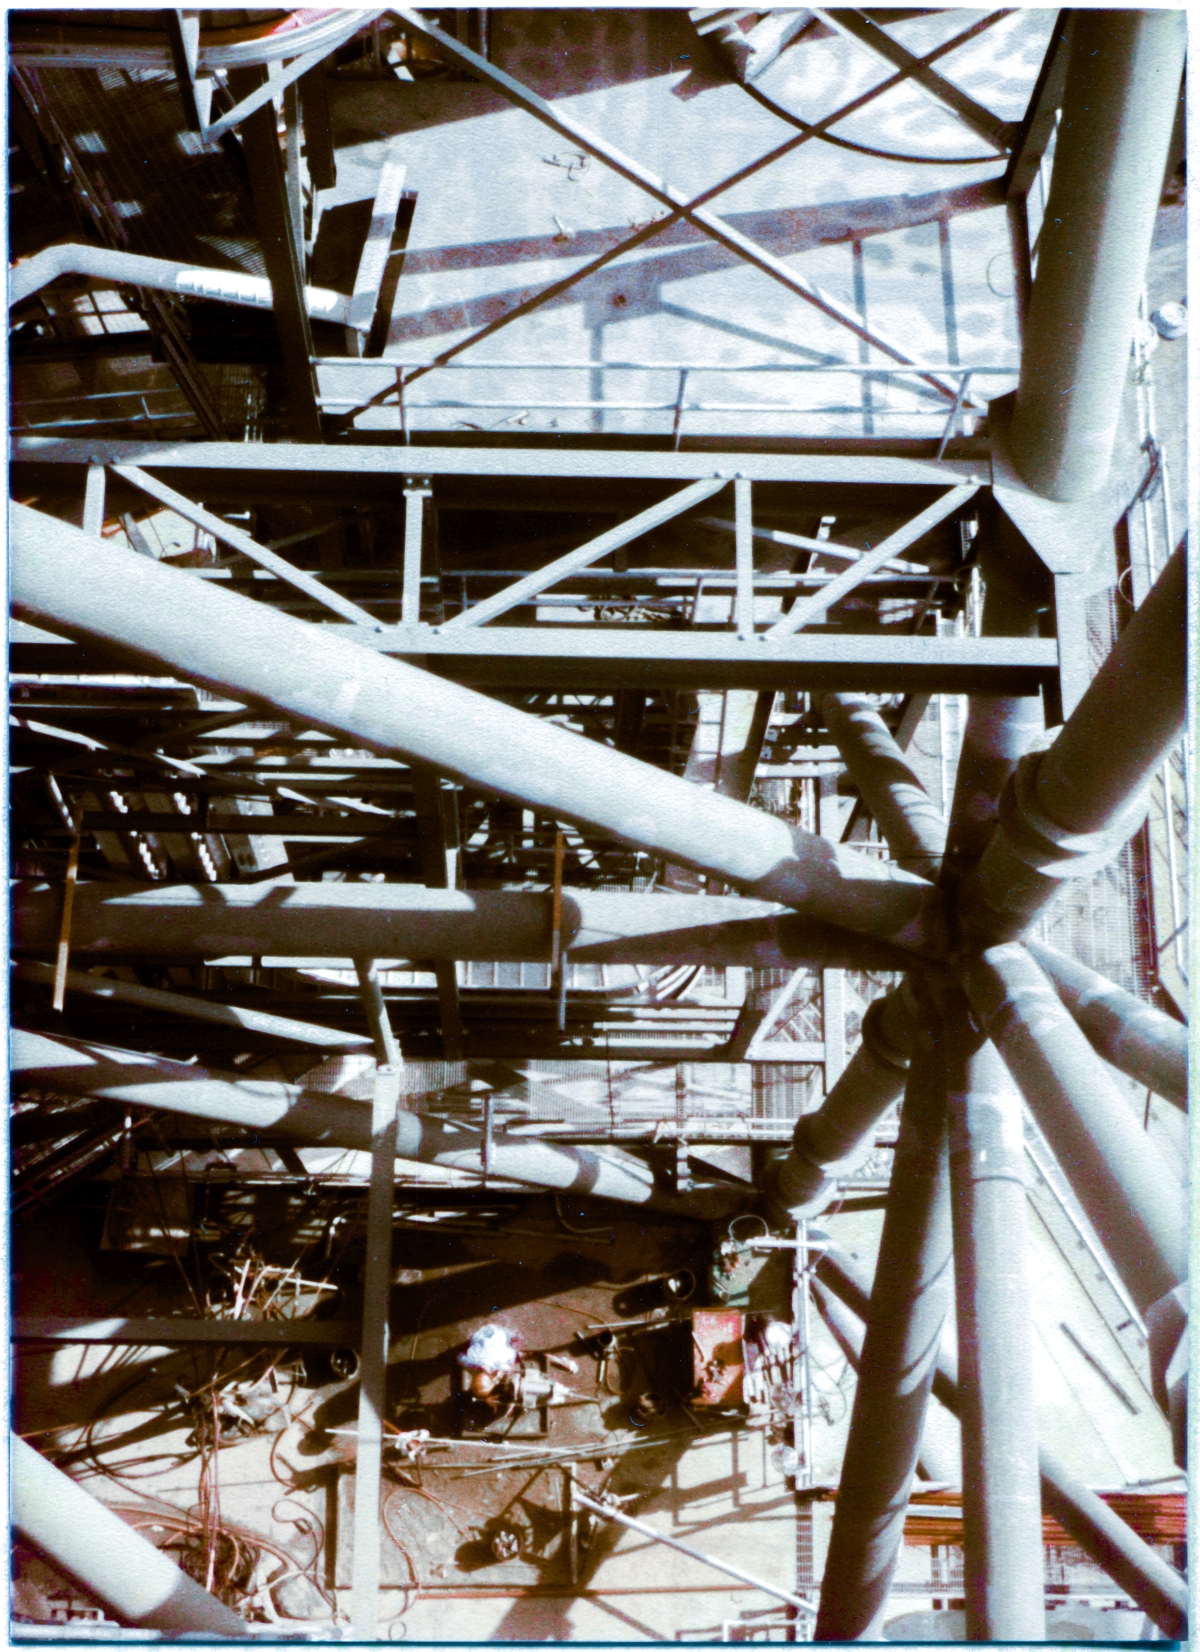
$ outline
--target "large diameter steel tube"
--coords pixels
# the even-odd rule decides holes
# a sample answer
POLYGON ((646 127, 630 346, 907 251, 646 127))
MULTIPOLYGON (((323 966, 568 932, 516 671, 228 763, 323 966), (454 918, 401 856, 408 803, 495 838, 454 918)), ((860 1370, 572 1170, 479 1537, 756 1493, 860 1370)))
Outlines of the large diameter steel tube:
MULTIPOLYGON (((390 959, 546 962, 551 958, 553 919, 550 894, 523 891, 430 889, 422 885, 280 883, 146 886, 134 883, 80 883, 72 907, 71 956, 91 963, 127 958, 213 959, 226 956, 349 957, 364 955, 390 959)), ((905 955, 882 941, 804 919, 783 905, 734 896, 702 897, 669 893, 629 894, 563 890, 561 948, 571 962, 777 967, 837 967, 882 970, 902 968, 905 955)), ((17 952, 53 956, 61 923, 61 885, 19 880, 12 888, 12 934, 17 952)))
POLYGON ((1104 10, 1077 12, 1049 193, 1042 227, 1037 268, 1028 311, 1011 436, 1013 454, 1021 476, 1035 492, 1059 501, 1079 500, 1098 492, 1108 475, 1133 335, 1177 107, 1187 41, 1187 18, 1180 10, 1104 10))
POLYGON ((948 1072, 947 1077, 963 1464, 964 1584, 967 1635, 974 1640, 1042 1640, 1045 1635, 1044 1575, 1029 1288, 1026 1260, 1026 1198, 1021 1101, 994 1046, 971 1033, 966 1000, 956 991, 944 1003, 948 1072))
POLYGON ((43 1457, 19 1435, 10 1435, 11 1514, 14 1529, 101 1601, 121 1621, 131 1626, 208 1640, 242 1637, 248 1633, 246 1621, 187 1576, 170 1558, 43 1457))
POLYGON ((832 693, 821 697, 820 709, 827 728, 837 746, 863 802, 878 825, 898 865, 933 881, 940 874, 946 839, 946 823, 872 701, 863 695, 832 693))
MULTIPOLYGON (((959 1432, 956 1419, 931 1407, 927 1409, 918 1458, 918 1471, 926 1480, 950 1487, 961 1485, 962 1477, 961 1451, 953 1449, 954 1441, 943 1438, 946 1434, 959 1432)), ((856 1375, 860 1367, 864 1337, 863 1322, 819 1278, 812 1281, 813 1297, 821 1317, 856 1375)))
POLYGON ((191 680, 263 704, 379 751, 400 752, 476 786, 606 833, 651 854, 721 877, 741 891, 802 909, 807 915, 918 948, 938 950, 941 940, 930 885, 899 869, 791 828, 781 820, 434 675, 359 646, 331 625, 312 625, 120 548, 17 503, 10 510, 10 581, 15 610, 36 623, 129 649, 191 680))
POLYGON ((820 1107, 798 1119, 789 1153, 773 1172, 772 1200, 786 1209, 803 1209, 825 1193, 833 1169, 843 1161, 853 1163, 867 1145, 880 1118, 903 1092, 919 1012, 910 982, 906 979, 897 989, 871 1004, 862 1023, 862 1042, 820 1107))
POLYGON ((1095 1050, 1114 1067, 1185 1111, 1188 1105, 1188 1028, 1074 959, 1045 944, 1029 939, 1024 943, 1027 950, 1050 979, 1063 1002, 1095 1050))
POLYGON ((976 869, 961 883, 957 916, 966 936, 995 941, 1015 939, 1061 887, 1062 878, 1091 875, 1113 857, 1145 818, 1145 788, 1182 732, 1185 717, 1187 652, 1187 549, 1182 543, 1125 629, 1051 747, 1020 760, 1001 800, 999 822, 976 869))
POLYGON ((907 1085, 856 1392, 822 1587, 815 1640, 853 1640, 870 1629, 884 1606, 903 1535, 904 1520, 947 1308, 952 1266, 944 1077, 938 1045, 928 1025, 917 1040, 907 1085))
MULTIPOLYGON (((10 1068, 22 1087, 75 1094, 235 1125, 249 1130, 284 1132, 290 1139, 371 1153, 371 1107, 361 1102, 276 1081, 235 1079, 176 1061, 63 1037, 17 1029, 10 1036, 10 1068)), ((572 1192, 703 1218, 727 1212, 731 1200, 703 1192, 695 1197, 659 1191, 647 1166, 628 1155, 540 1141, 507 1142, 500 1136, 492 1142, 487 1161, 492 1175, 532 1186, 572 1192)), ((468 1127, 402 1111, 397 1122, 396 1157, 474 1172, 482 1171, 481 1135, 468 1127)), ((734 1189, 733 1206, 744 1204, 744 1197, 734 1189)))
POLYGON ((1141 1315, 1187 1276, 1187 1215, 1179 1182, 1162 1160, 1085 1037, 1030 954, 1018 944, 990 948, 962 968, 962 982, 977 1017, 997 1047, 1141 1315))
MULTIPOLYGON (((1028 753, 1045 728, 1041 696, 970 695, 948 826, 943 871, 946 878, 955 877, 979 859, 995 827, 1000 797, 1018 761, 1028 753)), ((993 503, 989 509, 981 509, 979 527, 979 568, 983 583, 982 634, 989 637, 1036 638, 1039 634, 1039 609, 1052 599, 1051 575, 1006 515, 993 503)))
MULTIPOLYGON (((1043 1510, 1062 1525, 1074 1542, 1172 1638, 1186 1639, 1188 1630, 1188 1591, 1186 1581, 1094 1492, 1071 1474, 1052 1453, 1042 1446, 1038 1455, 1043 1510)), ((866 1316, 872 1286, 870 1278, 842 1251, 824 1251, 816 1265, 817 1282, 828 1287, 860 1320, 866 1316)), ((934 1397, 956 1417, 960 1412, 957 1365, 954 1357, 943 1349, 939 1352, 932 1390, 934 1397)))

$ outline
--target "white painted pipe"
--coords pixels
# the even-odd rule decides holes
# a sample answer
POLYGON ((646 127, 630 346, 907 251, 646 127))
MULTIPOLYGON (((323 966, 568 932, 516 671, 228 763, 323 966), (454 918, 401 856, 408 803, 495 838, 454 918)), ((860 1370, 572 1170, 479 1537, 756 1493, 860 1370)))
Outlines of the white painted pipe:
MULTIPOLYGON (((274 308, 270 281, 236 271, 220 270, 78 243, 65 243, 45 249, 9 268, 9 308, 61 277, 74 274, 194 297, 268 310, 274 308)), ((305 287, 308 314, 314 319, 349 324, 351 298, 325 288, 305 287)))
POLYGON ((10 1436, 11 1514, 14 1529, 95 1596, 123 1623, 170 1633, 225 1639, 247 1635, 247 1624, 236 1612, 212 1596, 150 1542, 44 1458, 20 1436, 10 1436))

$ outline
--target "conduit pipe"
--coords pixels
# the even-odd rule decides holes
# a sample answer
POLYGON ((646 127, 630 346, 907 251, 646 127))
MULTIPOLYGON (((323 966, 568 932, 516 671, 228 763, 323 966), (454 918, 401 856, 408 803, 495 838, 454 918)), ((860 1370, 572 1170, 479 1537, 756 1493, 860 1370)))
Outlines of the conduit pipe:
POLYGON ((944 1071, 931 1015, 917 1037, 905 1095, 858 1380, 831 1534, 814 1640, 853 1640, 869 1632, 884 1606, 902 1539, 905 1514, 920 1445, 928 1398, 949 1301, 951 1270, 951 1233, 944 1071))
POLYGON ((378 751, 400 752, 475 786, 608 834, 653 855, 721 877, 744 893, 785 903, 818 918, 919 950, 942 949, 941 919, 930 885, 910 874, 788 826, 785 822, 420 669, 360 647, 329 625, 313 625, 134 554, 18 503, 10 507, 10 581, 15 610, 38 625, 128 648, 189 680, 261 703, 378 751))
POLYGON ((966 1630, 972 1640, 1041 1640, 1045 1638, 1044 1576, 1026 1231, 1025 1159, 1021 1102, 995 1046, 973 1033, 962 992, 950 988, 941 1001, 946 1048, 958 1351, 960 1364, 959 1411, 961 1420, 966 1630))
POLYGON ((1062 878, 1088 876, 1110 861, 1145 816, 1147 785, 1182 732, 1185 718, 1187 623, 1186 546, 1182 543, 1124 630, 1054 743, 1045 752, 1028 754, 1017 765, 1000 801, 999 821, 975 870, 960 885, 957 912, 965 936, 984 941, 1014 940, 1058 891, 1062 878))
MULTIPOLYGON (((180 262, 78 243, 63 243, 45 249, 9 268, 9 309, 65 275, 79 275, 123 284, 265 310, 274 308, 270 280, 232 271, 193 266, 180 262)), ((305 286, 306 305, 311 318, 350 325, 350 298, 328 289, 305 286)))
POLYGON ((1085 1037, 1026 948, 1011 943, 989 949, 962 968, 962 983, 983 1029, 994 1042, 1142 1316, 1187 1276, 1187 1220, 1182 1191, 1085 1037))
POLYGON ((1027 939, 1024 946, 1053 984, 1058 995, 1098 1054, 1120 1071, 1186 1112, 1188 1105, 1188 1028, 1078 961, 1041 942, 1027 939))
MULTIPOLYGON (((1188 1638, 1188 1591, 1186 1581, 1093 1491, 1069 1473, 1051 1452, 1040 1446, 1038 1456, 1044 1512, 1059 1522, 1076 1544, 1122 1588, 1165 1634, 1178 1640, 1188 1638)), ((843 1250, 826 1250, 816 1263, 816 1276, 860 1321, 867 1315, 872 1281, 843 1250)), ((933 1396, 955 1416, 960 1414, 957 1365, 952 1355, 940 1349, 932 1387, 933 1396)))
MULTIPOLYGON (((10 1066, 16 1081, 26 1088, 52 1090, 230 1124, 253 1131, 277 1131, 299 1141, 370 1153, 372 1149, 371 1108, 367 1104, 277 1081, 235 1079, 181 1062, 73 1039, 16 1029, 10 1039, 10 1066)), ((492 1175, 532 1186, 593 1196, 703 1219, 715 1218, 745 1204, 745 1195, 734 1188, 685 1197, 658 1190, 649 1167, 629 1155, 537 1141, 508 1142, 498 1133, 487 1156, 492 1175)), ((481 1134, 472 1128, 402 1111, 397 1120, 396 1157, 482 1174, 481 1134)))
POLYGON ((1110 465, 1132 340, 1176 114, 1187 41, 1187 19, 1181 10, 1101 10, 1076 12, 1049 194, 1042 223, 1038 263, 1026 320, 1020 377, 1011 429, 1011 447, 1020 474, 1034 491, 1056 501, 1083 500, 1103 487, 1110 465))
MULTIPOLYGON (((363 954, 391 960, 545 962, 551 958, 553 923, 550 895, 525 891, 432 889, 422 885, 294 883, 151 885, 101 881, 78 884, 72 911, 71 956, 91 963, 143 957, 195 960, 232 956, 349 958, 363 954)), ((669 893, 631 894, 565 889, 562 896, 562 949, 570 962, 775 967, 830 967, 887 970, 903 967, 904 954, 880 941, 806 920, 782 905, 735 896, 707 897, 669 893)), ((61 924, 61 885, 29 880, 12 885, 13 944, 19 953, 54 956, 61 924)))
POLYGON ((873 701, 859 694, 830 693, 822 697, 819 707, 826 726, 838 748, 864 804, 877 823, 897 865, 933 881, 940 875, 946 840, 946 826, 909 761, 887 727, 873 701))
POLYGON ((772 1173, 771 1202, 793 1212, 811 1208, 826 1198, 838 1166, 854 1169, 873 1136, 875 1125, 904 1089, 919 1012, 912 982, 906 978, 898 988, 870 1005, 863 1019, 861 1044, 820 1107, 798 1119, 789 1153, 772 1173))
POLYGON ((207 1640, 243 1637, 249 1632, 245 1621, 183 1572, 169 1557, 49 1462, 22 1438, 13 1433, 10 1437, 11 1514, 14 1529, 83 1586, 126 1625, 207 1640))

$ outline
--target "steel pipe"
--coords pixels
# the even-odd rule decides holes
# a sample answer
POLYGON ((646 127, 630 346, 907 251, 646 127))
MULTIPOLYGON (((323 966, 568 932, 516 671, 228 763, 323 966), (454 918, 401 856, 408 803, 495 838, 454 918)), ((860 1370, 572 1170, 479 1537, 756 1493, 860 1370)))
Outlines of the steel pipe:
POLYGON ((995 1043, 1141 1315, 1187 1276, 1187 1215, 1179 1181, 1162 1161, 1134 1113, 1040 968, 1023 946, 1013 944, 990 948, 962 968, 961 981, 983 1029, 995 1043))
POLYGON ((823 695, 819 706, 827 728, 840 751, 865 807, 875 820, 899 866, 932 880, 940 875, 946 840, 946 823, 872 701, 860 695, 837 693, 823 695))
POLYGON ((1025 948, 1052 982, 1059 996, 1093 1047, 1111 1065, 1185 1111, 1188 1105, 1188 1030, 1184 1025, 1072 958, 1043 943, 1028 938, 1025 948))
POLYGON ((964 1569, 967 1635, 976 1640, 1045 1639, 1044 1576, 1026 1231, 1025 1163, 1021 1103, 996 1048, 971 1031, 967 1002, 959 991, 946 992, 942 1005, 948 1066, 947 1083, 959 1363, 959 1414, 962 1422, 964 1569))
MULTIPOLYGON (((247 1130, 281 1132, 290 1139, 370 1153, 372 1149, 371 1108, 357 1101, 276 1081, 237 1079, 167 1059, 73 1039, 15 1029, 10 1038, 10 1067, 21 1088, 75 1094, 235 1125, 247 1130)), ((649 1167, 627 1154, 527 1140, 511 1144, 498 1135, 489 1151, 489 1169, 497 1177, 533 1186, 578 1193, 695 1217, 714 1217, 746 1203, 742 1192, 678 1195, 658 1190, 649 1167)), ((467 1126, 402 1111, 397 1120, 396 1157, 482 1174, 481 1133, 467 1126)))
POLYGON ((852 1640, 870 1631, 885 1603, 903 1535, 904 1519, 921 1440, 929 1393, 949 1302, 951 1270, 951 1226, 943 1062, 931 1014, 916 1039, 903 1108, 860 1369, 822 1587, 815 1640, 852 1640))
POLYGON ((1010 438, 1019 473, 1034 491, 1056 501, 1081 500, 1099 491, 1109 471, 1129 356, 1176 112, 1187 41, 1187 18, 1177 10, 1112 10, 1079 11, 1075 20, 1050 188, 1042 225, 1037 270, 1031 294, 1010 438))
POLYGON ((11 1516, 14 1529, 85 1588, 127 1625, 208 1640, 247 1636, 247 1622, 182 1571, 170 1558, 46 1459, 17 1434, 10 1435, 11 1516))
POLYGON ((572 1501, 574 1505, 662 1544, 752 1587, 784 1601, 797 1610, 810 1614, 816 1610, 813 1603, 780 1587, 764 1581, 738 1567, 700 1551, 613 1506, 591 1497, 572 1482, 572 1501))
MULTIPOLYGON (((129 958, 201 960, 228 956, 349 958, 366 953, 385 959, 548 962, 552 954, 551 894, 525 891, 429 889, 421 885, 292 883, 147 885, 99 881, 78 884, 72 913, 71 956, 93 963, 129 958)), ((796 968, 802 965, 884 970, 902 967, 906 955, 880 941, 805 920, 780 904, 737 897, 592 892, 567 888, 562 895, 562 948, 570 963, 688 964, 796 968)), ((59 936, 61 886, 28 880, 12 886, 13 943, 19 953, 52 956, 59 936)))
MULTIPOLYGON (((979 859, 995 827, 1000 797, 1018 761, 1026 755, 1045 728, 1041 696, 971 693, 959 758, 945 846, 944 878, 955 878, 979 859)), ((994 505, 980 511, 978 564, 983 583, 982 636, 1033 639, 1039 635, 1039 609, 1052 599, 1052 586, 1046 568, 1005 514, 994 505)))
MULTIPOLYGON (((928 1407, 918 1455, 918 1473, 930 1482, 956 1487, 962 1483, 961 1451, 952 1450, 953 1443, 937 1437, 941 1432, 958 1431, 957 1419, 943 1409, 940 1416, 933 1407, 928 1407), (933 1426, 940 1421, 943 1428, 933 1426)), ((812 1281, 813 1297, 822 1318, 856 1375, 860 1366, 864 1336, 862 1321, 819 1278, 812 1281)))
POLYGON ((1063 877, 1089 876, 1112 858, 1145 818, 1147 785, 1182 732, 1185 716, 1187 629, 1186 545, 1181 543, 1144 602, 1123 631, 1054 743, 1043 753, 1032 753, 1018 763, 1001 799, 998 823, 976 868, 959 886, 958 920, 967 937, 990 941, 1014 940, 1059 890, 1063 877))
MULTIPOLYGON (((15 264, 9 271, 9 309, 65 275, 77 275, 191 297, 268 310, 274 308, 270 281, 236 271, 193 266, 180 262, 78 243, 63 243, 45 249, 15 264)), ((350 299, 332 290, 307 285, 304 290, 307 308, 311 318, 350 325, 350 299)))
MULTIPOLYGON (((164 1012, 334 1051, 356 1050, 371 1047, 370 1037, 273 1014, 145 987, 138 984, 67 970, 66 990, 136 1007, 164 1012)), ((27 959, 16 963, 13 972, 15 979, 53 986, 56 973, 51 966, 27 959)))
MULTIPOLYGON (((1043 1511, 1058 1521, 1078 1545, 1146 1612, 1163 1632, 1172 1638, 1186 1639, 1188 1631, 1188 1592, 1187 1581, 1102 1500, 1067 1470, 1051 1452, 1041 1446, 1038 1455, 1043 1511)), ((824 1250, 816 1265, 817 1281, 827 1286, 861 1321, 866 1316, 872 1288, 871 1278, 842 1250, 824 1250)), ((935 1398, 956 1417, 960 1411, 957 1364, 953 1356, 943 1349, 938 1354, 932 1389, 935 1398)))
POLYGON ((929 885, 909 873, 788 827, 785 822, 453 683, 360 647, 328 625, 314 626, 85 534, 23 505, 11 506, 11 589, 20 616, 129 649, 195 681, 261 702, 376 750, 403 753, 464 781, 559 817, 603 831, 647 852, 721 877, 744 892, 804 909, 807 915, 913 947, 937 950, 942 941, 929 885))
POLYGON ((819 1108, 797 1120, 790 1152, 772 1173, 771 1200, 786 1210, 802 1210, 824 1199, 832 1185, 831 1174, 839 1164, 854 1169, 871 1141, 877 1122, 903 1091, 919 1013, 911 981, 905 980, 899 988, 870 1004, 862 1024, 862 1043, 819 1108))

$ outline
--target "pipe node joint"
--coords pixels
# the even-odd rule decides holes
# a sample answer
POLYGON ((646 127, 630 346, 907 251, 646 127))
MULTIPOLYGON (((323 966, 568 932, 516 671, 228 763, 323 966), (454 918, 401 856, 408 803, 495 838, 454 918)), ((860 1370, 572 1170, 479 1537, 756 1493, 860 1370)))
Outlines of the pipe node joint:
POLYGON ((1065 879, 1090 876, 1104 867, 1142 824, 1148 808, 1148 792, 1142 791, 1135 795, 1106 826, 1094 832, 1070 832, 1049 817, 1038 804, 1036 793, 1038 771, 1046 753, 1033 751, 1019 761, 1000 798, 998 827, 1012 853, 1029 868, 1048 878, 1065 879))
POLYGON ((909 1053, 888 1037, 884 1025, 887 1013, 886 1007, 888 1000, 881 998, 873 1001, 865 1012, 861 1026, 862 1043, 876 1063, 902 1074, 907 1074, 910 1063, 909 1053))

